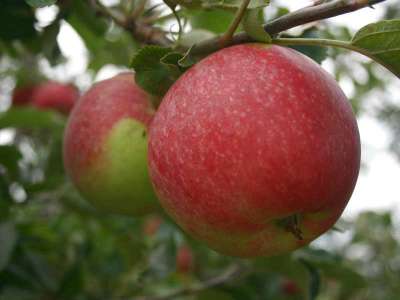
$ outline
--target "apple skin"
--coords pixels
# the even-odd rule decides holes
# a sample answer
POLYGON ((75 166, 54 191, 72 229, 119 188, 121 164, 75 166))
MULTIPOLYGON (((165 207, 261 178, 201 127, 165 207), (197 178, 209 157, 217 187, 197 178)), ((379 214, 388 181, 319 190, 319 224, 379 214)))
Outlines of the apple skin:
POLYGON ((65 84, 52 81, 48 81, 41 84, 36 87, 32 96, 31 104, 36 107, 40 109, 52 109, 57 111, 63 114, 68 115, 72 109, 76 101, 79 97, 79 92, 76 87, 71 84, 65 84))
POLYGON ((172 218, 187 232, 196 238, 205 242, 213 249, 227 255, 243 257, 270 256, 292 251, 307 244, 332 227, 342 213, 354 189, 360 166, 360 140, 356 121, 345 95, 331 76, 309 58, 289 48, 256 44, 244 44, 223 49, 205 58, 182 75, 167 92, 150 127, 149 144, 149 163, 150 175, 161 204, 172 218))
POLYGON ((71 113, 64 136, 64 163, 66 171, 74 184, 84 197, 95 207, 104 212, 136 216, 140 216, 158 210, 159 205, 149 179, 146 159, 147 155, 147 128, 153 116, 154 112, 148 95, 135 84, 133 73, 122 73, 110 79, 96 83, 81 97, 71 113))
POLYGON ((34 85, 27 85, 29 86, 24 86, 14 89, 12 96, 12 104, 16 106, 24 106, 29 104, 32 100, 32 98, 36 88, 34 85))

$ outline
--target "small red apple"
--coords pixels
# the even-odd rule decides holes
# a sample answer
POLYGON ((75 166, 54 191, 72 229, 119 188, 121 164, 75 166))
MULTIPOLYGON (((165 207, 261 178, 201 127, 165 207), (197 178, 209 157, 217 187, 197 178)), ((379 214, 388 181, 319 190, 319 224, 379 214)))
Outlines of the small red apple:
POLYGON ((33 95, 36 87, 32 85, 28 85, 28 86, 19 87, 15 89, 14 90, 12 96, 12 104, 16 106, 23 106, 29 104, 32 100, 33 95))
POLYGON ((75 103, 79 96, 79 93, 76 87, 71 84, 65 84, 52 81, 48 81, 37 86, 34 91, 31 102, 33 106, 43 109, 53 109, 60 112, 60 113, 67 114, 71 111, 75 103))
POLYGON ((335 80, 316 63, 294 50, 288 48, 258 44, 246 44, 226 48, 214 53, 198 63, 179 78, 166 94, 151 125, 149 140, 149 163, 151 178, 162 205, 173 219, 186 231, 195 237, 206 242, 211 248, 228 255, 246 257, 275 255, 294 250, 307 244, 332 227, 343 211, 354 189, 360 167, 360 141, 356 121, 347 99, 335 80))
POLYGON ((149 95, 142 90, 135 84, 133 73, 124 73, 110 79, 98 82, 83 95, 75 106, 70 115, 64 138, 64 162, 65 168, 72 181, 84 197, 98 209, 106 212, 138 216, 158 210, 159 206, 149 179, 146 159, 147 155, 147 128, 154 114, 149 95))
POLYGON ((154 216, 149 216, 145 221, 143 225, 143 234, 150 237, 155 235, 159 229, 163 221, 161 217, 157 215, 152 215, 154 216))
POLYGON ((186 245, 183 245, 178 248, 176 259, 176 264, 177 272, 181 273, 182 274, 187 274, 193 271, 194 265, 194 259, 193 254, 191 248, 186 245))
POLYGON ((288 279, 286 279, 281 282, 281 290, 283 294, 290 296, 292 296, 300 293, 301 291, 300 287, 298 285, 295 281, 288 279))

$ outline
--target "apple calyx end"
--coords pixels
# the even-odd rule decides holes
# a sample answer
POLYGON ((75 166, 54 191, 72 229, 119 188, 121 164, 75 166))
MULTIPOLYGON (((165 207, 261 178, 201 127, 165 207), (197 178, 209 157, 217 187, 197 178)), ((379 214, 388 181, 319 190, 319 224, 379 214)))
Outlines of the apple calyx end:
POLYGON ((294 214, 287 217, 281 219, 277 221, 278 226, 282 227, 287 231, 293 234, 296 239, 300 241, 304 241, 303 233, 300 227, 300 221, 301 215, 299 214, 294 214))

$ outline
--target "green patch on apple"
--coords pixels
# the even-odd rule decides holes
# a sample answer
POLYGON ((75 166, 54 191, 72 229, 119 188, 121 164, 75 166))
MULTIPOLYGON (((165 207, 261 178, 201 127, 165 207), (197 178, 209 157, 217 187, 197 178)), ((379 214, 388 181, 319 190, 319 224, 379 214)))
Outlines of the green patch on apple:
POLYGON ((147 168, 147 133, 144 124, 129 118, 121 120, 115 124, 105 142, 104 147, 92 168, 85 173, 80 179, 81 185, 86 187, 84 194, 89 201, 97 208, 103 211, 111 213, 120 213, 128 215, 143 215, 154 211, 158 206, 157 200, 152 188, 149 178, 147 168))

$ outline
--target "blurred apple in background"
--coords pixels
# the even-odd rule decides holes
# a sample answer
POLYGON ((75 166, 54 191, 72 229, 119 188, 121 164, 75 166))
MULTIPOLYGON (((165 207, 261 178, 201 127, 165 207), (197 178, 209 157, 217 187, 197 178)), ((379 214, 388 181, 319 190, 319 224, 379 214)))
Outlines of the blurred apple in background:
POLYGON ((177 249, 176 264, 177 272, 183 274, 187 274, 193 271, 194 267, 194 259, 193 252, 189 246, 187 245, 182 245, 177 249))
POLYGON ((15 88, 12 94, 12 104, 16 106, 23 106, 28 104, 32 101, 32 97, 35 91, 36 87, 33 85, 27 85, 29 86, 24 86, 15 88))
POLYGON ((133 73, 123 73, 112 78, 94 84, 80 99, 71 113, 65 133, 64 140, 64 163, 66 171, 74 184, 84 197, 97 208, 105 212, 137 216, 157 211, 159 207, 158 202, 149 179, 147 165, 147 128, 153 117, 154 112, 148 95, 135 84, 133 73))
POLYGON ((48 81, 41 84, 37 86, 34 90, 31 101, 32 105, 41 109, 52 109, 64 114, 69 114, 73 107, 79 96, 79 91, 74 85, 70 84, 65 84, 52 81, 48 81))

